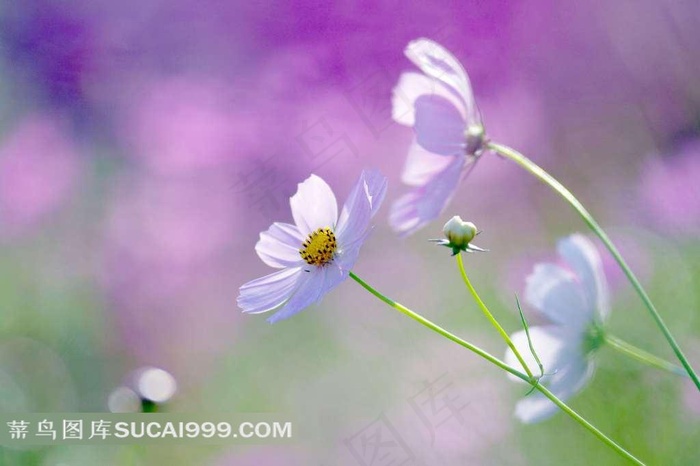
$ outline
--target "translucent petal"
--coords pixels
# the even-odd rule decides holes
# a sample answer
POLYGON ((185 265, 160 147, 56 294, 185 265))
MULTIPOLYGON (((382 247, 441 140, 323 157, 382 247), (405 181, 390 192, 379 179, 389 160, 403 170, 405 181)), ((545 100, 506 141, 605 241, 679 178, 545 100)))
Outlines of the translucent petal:
POLYGON ((326 182, 314 174, 298 185, 298 191, 290 198, 290 204, 294 220, 302 236, 306 236, 319 228, 334 228, 338 218, 336 199, 333 192, 326 182))
POLYGON ((295 267, 302 265, 303 261, 300 255, 299 250, 304 239, 296 226, 284 223, 274 223, 268 230, 260 234, 260 238, 255 248, 258 255, 267 265, 278 268, 295 267))
POLYGON ((418 98, 415 102, 415 122, 414 127, 417 143, 430 152, 442 155, 455 155, 464 154, 466 149, 466 138, 465 134, 466 124, 458 111, 451 102, 441 97, 433 95, 426 95, 418 98))
POLYGON ((599 320, 604 321, 610 310, 608 287, 602 264, 601 258, 594 244, 581 234, 575 234, 559 241, 557 250, 561 256, 577 275, 582 284, 585 295, 597 313, 599 320))
MULTIPOLYGON (((544 375, 539 381, 561 399, 565 400, 577 393, 591 378, 594 368, 593 364, 584 357, 581 344, 581 338, 570 334, 567 329, 560 326, 534 326, 529 329, 533 346, 543 365, 544 375)), ((523 423, 534 423, 545 419, 557 412, 558 408, 545 397, 536 392, 529 395, 519 402, 516 407, 516 415, 523 423)), ((512 335, 511 339, 534 375, 539 376, 540 372, 528 344, 527 337, 525 331, 519 331, 512 335)), ((520 365, 512 351, 508 348, 504 361, 513 367, 520 369, 520 365)), ((508 377, 516 381, 522 381, 509 373, 508 377)))
POLYGON ((385 196, 387 188, 387 180, 378 170, 365 170, 351 191, 345 203, 341 213, 336 232, 339 248, 348 247, 362 241, 368 232, 371 218, 379 208, 385 196))
POLYGON ((450 157, 447 157, 430 152, 425 149, 414 140, 410 147, 402 175, 402 182, 410 186, 421 186, 426 184, 440 172, 444 170, 454 160, 450 157))
POLYGON ((334 260, 334 265, 346 274, 351 271, 358 258, 359 254, 364 238, 361 239, 361 240, 343 247, 343 248, 334 260))
MULTIPOLYGON (((565 402, 582 389, 588 382, 591 378, 594 372, 594 366, 591 362, 581 359, 572 360, 567 366, 561 368, 556 375, 557 378, 550 383, 545 385, 560 399, 565 402)), ((535 392, 521 400, 516 404, 515 415, 521 422, 528 424, 540 422, 549 418, 558 412, 559 408, 541 393, 535 392)))
MULTIPOLYGON (((543 366, 546 373, 552 373, 556 372, 566 350, 566 340, 567 334, 558 326, 534 326, 529 328, 530 335, 533 346, 543 366)), ((530 349, 525 331, 522 330, 515 333, 510 337, 514 345, 523 358, 528 367, 534 375, 539 375, 540 371, 536 361, 530 349)), ((523 372, 522 366, 510 348, 507 348, 504 360, 507 364, 523 372)), ((522 380, 511 374, 507 374, 510 379, 516 381, 522 380)))
POLYGON ((414 232, 421 228, 431 221, 438 217, 445 208, 455 193, 467 158, 461 156, 453 158, 450 164, 424 185, 415 188, 397 200, 392 207, 389 220, 392 227, 400 236, 405 236, 414 232))
POLYGON ((528 303, 539 310, 554 322, 575 330, 577 329, 583 331, 593 319, 594 309, 586 298, 583 288, 573 273, 555 264, 541 263, 536 265, 533 271, 526 279, 526 286, 525 297, 528 303))
POLYGON ((476 107, 470 82, 466 72, 457 59, 443 47, 432 40, 422 38, 413 41, 408 44, 404 52, 407 57, 426 74, 441 81, 452 88, 463 99, 469 124, 482 124, 476 107))
POLYGON ((288 268, 254 280, 247 283, 240 287, 237 303, 244 313, 260 313, 272 310, 282 305, 291 297, 298 286, 303 273, 300 268, 288 268))
POLYGON ((548 419, 557 413, 558 407, 542 394, 538 392, 534 392, 517 402, 515 408, 515 417, 519 419, 522 423, 529 424, 540 422, 548 419))
POLYGON ((408 72, 402 74, 397 85, 394 88, 392 94, 392 117, 397 123, 409 126, 413 126, 415 122, 415 101, 420 97, 426 95, 437 95, 451 102, 459 112, 462 118, 465 119, 466 115, 463 101, 447 88, 438 80, 419 73, 408 72))
POLYGON ((326 293, 334 288, 347 277, 347 273, 343 273, 339 268, 331 264, 324 267, 310 267, 301 272, 302 276, 300 286, 294 294, 281 309, 266 320, 270 323, 274 323, 288 318, 296 314, 312 304, 320 301, 326 293))

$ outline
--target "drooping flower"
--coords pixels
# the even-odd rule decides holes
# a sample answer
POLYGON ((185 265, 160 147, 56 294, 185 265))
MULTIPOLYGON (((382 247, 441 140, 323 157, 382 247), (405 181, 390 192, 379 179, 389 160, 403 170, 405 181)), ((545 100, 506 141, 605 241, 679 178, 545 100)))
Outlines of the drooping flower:
POLYGON ((348 275, 358 256, 360 249, 370 230, 370 220, 380 206, 385 194, 387 185, 386 178, 377 171, 363 171, 339 215, 336 199, 330 187, 318 176, 312 175, 299 185, 296 194, 289 200, 295 224, 275 223, 266 231, 261 233, 256 248, 257 255, 268 265, 282 270, 242 285, 237 303, 245 313, 260 313, 277 310, 268 320, 272 323, 292 316, 311 304, 320 301, 324 295, 344 280, 348 275))
MULTIPOLYGON (((530 305, 540 311, 552 323, 528 328, 532 344, 543 365, 544 375, 539 381, 564 402, 582 389, 592 377, 594 370, 593 354, 604 341, 604 324, 609 312, 608 290, 601 259, 594 245, 582 235, 576 234, 559 241, 557 250, 564 264, 542 263, 536 265, 531 275, 527 278, 525 298, 530 305)), ((559 408, 538 391, 529 395, 516 404, 515 416, 525 423, 535 423, 551 417, 559 408)), ((540 372, 529 347, 525 330, 512 334, 511 339, 535 375, 540 372)), ((508 348, 505 358, 506 362, 513 367, 519 367, 519 363, 512 351, 508 348)))
POLYGON ((396 122, 414 128, 415 138, 410 148, 401 181, 412 187, 411 191, 400 198, 392 207, 390 218, 391 225, 400 235, 407 235, 416 231, 438 216, 443 211, 454 194, 461 178, 484 150, 485 134, 480 114, 473 97, 470 81, 463 67, 451 53, 435 42, 424 38, 410 42, 403 53, 424 73, 403 73, 393 92, 392 115, 396 122))

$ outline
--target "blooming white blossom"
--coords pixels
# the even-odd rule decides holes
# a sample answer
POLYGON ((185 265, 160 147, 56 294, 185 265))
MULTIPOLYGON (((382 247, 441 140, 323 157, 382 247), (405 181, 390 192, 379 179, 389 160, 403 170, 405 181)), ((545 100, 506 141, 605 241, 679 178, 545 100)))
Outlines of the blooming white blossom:
MULTIPOLYGON (((541 263, 536 265, 531 275, 527 278, 525 298, 530 305, 540 311, 551 323, 547 325, 529 327, 532 344, 543 365, 545 374, 539 381, 564 402, 582 389, 591 378, 594 372, 593 354, 604 341, 603 326, 609 312, 609 296, 601 259, 594 245, 582 235, 576 234, 559 241, 557 249, 563 264, 541 263)), ((517 403, 515 414, 523 423, 535 423, 551 417, 559 408, 539 392, 534 392, 517 403)), ((534 374, 540 371, 530 350, 525 330, 512 334, 512 341, 534 374)), ((508 348, 505 358, 506 362, 513 367, 519 367, 519 363, 512 351, 508 348)), ((520 380, 510 375, 513 380, 520 380)))
POLYGON ((413 188, 393 205, 390 216, 390 224, 401 235, 411 234, 439 216, 455 193, 459 182, 467 169, 483 151, 485 139, 484 129, 479 111, 474 100, 468 75, 455 57, 442 46, 431 40, 423 38, 409 42, 404 53, 423 73, 410 72, 402 74, 393 92, 392 115, 395 122, 415 128, 415 139, 410 148, 401 181, 413 188))
POLYGON ((267 320, 272 323, 292 316, 311 304, 320 301, 327 292, 334 288, 347 277, 358 256, 360 249, 370 230, 370 220, 378 209, 385 195, 387 185, 386 178, 377 171, 364 171, 351 192, 340 214, 333 191, 319 176, 312 175, 299 185, 296 194, 289 200, 295 224, 275 223, 266 231, 261 233, 256 248, 257 255, 268 265, 282 270, 242 285, 237 303, 245 313, 260 313, 276 310, 278 311, 267 320))

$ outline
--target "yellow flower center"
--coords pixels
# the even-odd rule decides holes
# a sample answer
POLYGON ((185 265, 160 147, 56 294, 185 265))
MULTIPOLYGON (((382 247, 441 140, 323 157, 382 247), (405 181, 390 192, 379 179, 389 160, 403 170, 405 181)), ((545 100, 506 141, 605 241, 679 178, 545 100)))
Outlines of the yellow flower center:
POLYGON ((299 250, 301 257, 310 265, 322 266, 332 261, 334 255, 337 249, 336 237, 330 228, 320 228, 311 233, 303 243, 303 248, 299 250))

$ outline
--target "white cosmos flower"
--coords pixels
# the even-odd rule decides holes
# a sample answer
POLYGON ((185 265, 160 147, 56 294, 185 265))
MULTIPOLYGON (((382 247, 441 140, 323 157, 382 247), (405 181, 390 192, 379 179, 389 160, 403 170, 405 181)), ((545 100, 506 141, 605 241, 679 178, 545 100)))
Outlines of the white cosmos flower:
POLYGON ((390 216, 390 224, 401 235, 411 234, 439 216, 455 193, 460 180, 484 149, 485 134, 481 117, 473 96, 471 85, 467 74, 457 59, 442 46, 428 39, 422 38, 409 42, 404 53, 423 73, 403 73, 393 91, 392 106, 392 117, 398 124, 414 127, 415 138, 410 148, 401 180, 412 189, 393 204, 390 216))
MULTIPOLYGON (((547 325, 529 327, 530 335, 534 348, 544 367, 544 376, 540 381, 559 398, 565 401, 582 389, 592 377, 594 370, 593 354, 604 341, 603 326, 609 312, 609 296, 601 259, 594 245, 582 235, 576 234, 559 241, 557 249, 563 264, 541 263, 536 265, 532 273, 527 279, 525 297, 527 302, 542 313, 551 323, 547 325)), ((516 417, 525 423, 535 423, 550 417, 559 410, 550 400, 538 392, 534 392, 517 403, 515 413, 516 417)), ((524 330, 511 335, 514 344, 534 374, 539 375, 539 369, 530 351, 524 330)), ((506 362, 513 367, 520 367, 512 351, 508 348, 505 358, 506 362)), ((520 380, 510 375, 513 380, 520 380)))
POLYGON ((370 220, 379 208, 386 192, 387 180, 379 171, 363 171, 339 215, 336 199, 329 185, 315 174, 299 184, 296 194, 289 200, 295 224, 275 223, 266 231, 261 233, 255 250, 263 262, 270 266, 282 270, 244 284, 240 289, 237 304, 245 313, 260 313, 277 310, 268 320, 272 323, 292 316, 311 304, 320 301, 324 295, 347 277, 358 256, 360 249, 370 230, 370 220))

